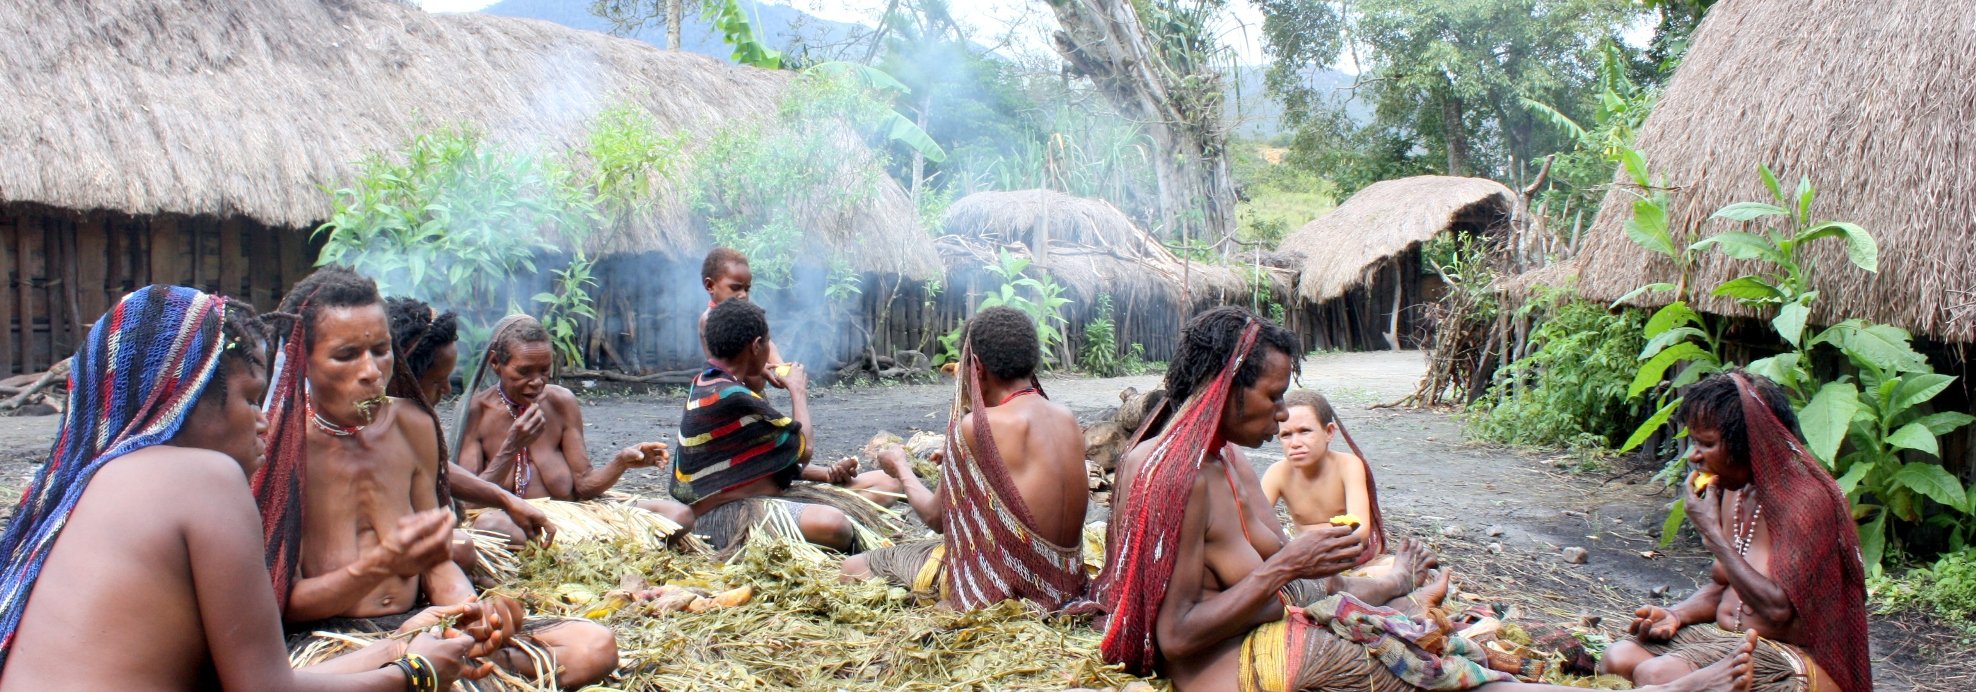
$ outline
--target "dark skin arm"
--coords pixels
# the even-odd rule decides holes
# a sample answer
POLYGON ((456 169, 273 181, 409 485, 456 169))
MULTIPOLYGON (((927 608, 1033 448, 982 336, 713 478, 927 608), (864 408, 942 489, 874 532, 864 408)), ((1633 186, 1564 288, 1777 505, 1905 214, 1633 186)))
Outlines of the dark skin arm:
MULTIPOLYGON (((512 480, 516 455, 535 441, 546 428, 546 416, 539 406, 530 406, 511 425, 500 447, 490 456, 483 456, 483 448, 476 434, 465 435, 460 454, 461 459, 485 460, 476 476, 499 486, 512 480)), ((476 429, 477 421, 471 418, 467 424, 470 433, 476 429)), ((474 419, 485 409, 476 403, 474 419)))
MULTIPOLYGON (((376 667, 402 655, 405 645, 393 642, 373 646, 301 671, 291 670, 283 640, 272 587, 265 571, 260 517, 239 467, 227 458, 215 456, 177 467, 181 480, 225 488, 186 517, 183 532, 207 644, 221 686, 234 689, 335 690, 394 692, 405 689, 405 676, 396 668, 380 670, 376 667)), ((425 636, 412 644, 412 650, 429 657, 449 681, 461 673, 460 660, 475 642, 462 636, 442 640, 425 636)))
POLYGON ((1216 475, 1224 473, 1218 463, 1204 464, 1191 492, 1178 543, 1177 568, 1168 586, 1155 631, 1161 654, 1169 658, 1191 658, 1228 639, 1282 617, 1283 611, 1276 592, 1295 578, 1333 574, 1349 568, 1363 546, 1350 538, 1348 529, 1303 534, 1223 591, 1209 595, 1202 584, 1207 568, 1207 536, 1212 519, 1209 515, 1209 483, 1219 481, 1216 475))
POLYGON ((627 470, 634 468, 650 468, 669 461, 670 453, 665 447, 642 445, 621 450, 601 467, 593 467, 589 459, 583 436, 583 417, 580 404, 558 388, 545 395, 565 422, 560 446, 571 471, 573 492, 576 500, 588 500, 601 496, 616 484, 627 470))
POLYGON ((1629 632, 1646 641, 1666 641, 1672 639, 1681 627, 1715 621, 1717 609, 1725 589, 1723 584, 1710 582, 1682 601, 1669 607, 1643 606, 1636 611, 1635 618, 1628 628, 1629 632))
POLYGON ((1708 549, 1717 559, 1718 575, 1726 575, 1728 587, 1733 589, 1751 611, 1771 623, 1789 623, 1795 619, 1795 609, 1782 587, 1761 572, 1734 549, 1733 542, 1721 528, 1720 504, 1721 494, 1705 499, 1696 495, 1691 481, 1683 483, 1689 516, 1708 549))
POLYGON ((293 585, 285 617, 292 622, 307 622, 336 616, 351 610, 369 593, 389 577, 416 577, 438 562, 449 562, 448 543, 452 537, 452 514, 443 510, 433 510, 402 517, 395 529, 380 533, 378 544, 367 550, 359 560, 339 569, 315 577, 300 579, 293 585))
POLYGON ((539 539, 545 544, 553 542, 555 528, 546 515, 542 511, 499 486, 478 476, 458 463, 452 463, 449 468, 448 483, 454 497, 479 506, 498 508, 508 515, 532 540, 539 539))
POLYGON ((879 467, 888 474, 900 481, 909 504, 922 521, 935 532, 942 532, 946 499, 944 486, 938 490, 929 490, 913 470, 909 456, 903 446, 891 445, 880 451, 878 455, 879 467))

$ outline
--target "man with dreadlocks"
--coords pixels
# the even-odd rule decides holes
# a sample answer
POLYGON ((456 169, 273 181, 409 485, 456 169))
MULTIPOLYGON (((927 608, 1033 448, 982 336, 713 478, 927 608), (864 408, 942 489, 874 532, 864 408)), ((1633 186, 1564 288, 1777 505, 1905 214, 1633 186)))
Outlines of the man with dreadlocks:
POLYGON ((1613 644, 1604 661, 1605 670, 1645 684, 1685 674, 1749 636, 1760 636, 1754 658, 1755 691, 1835 690, 1861 692, 1872 689, 1865 606, 1864 571, 1849 503, 1835 481, 1806 451, 1796 418, 1781 388, 1763 376, 1735 370, 1710 376, 1686 390, 1676 416, 1688 426, 1692 474, 1683 485, 1688 517, 1715 558, 1710 583, 1672 607, 1642 606, 1630 628, 1636 637, 1613 644))
MULTIPOLYGON (((1447 591, 1446 576, 1414 597, 1421 608, 1408 612, 1368 604, 1353 594, 1392 585, 1340 577, 1362 551, 1362 541, 1343 525, 1319 528, 1285 541, 1274 518, 1263 513, 1262 492, 1252 469, 1233 446, 1255 448, 1270 438, 1287 415, 1282 402, 1302 350, 1295 336, 1243 309, 1225 306, 1198 315, 1185 327, 1164 384, 1174 407, 1163 430, 1122 458, 1119 477, 1126 485, 1115 503, 1107 563, 1096 592, 1110 615, 1100 650, 1105 659, 1140 674, 1157 671, 1183 690, 1461 690, 1570 689, 1520 685, 1483 665, 1484 655, 1474 643, 1451 635, 1433 611, 1447 591), (1321 600, 1285 593, 1300 583, 1331 592, 1321 600)), ((1745 657, 1732 657, 1662 690, 1729 689, 1748 665, 1745 657)), ((1394 569, 1395 579, 1412 578, 1413 568, 1394 569)))
MULTIPOLYGON (((408 643, 387 640, 303 671, 293 671, 282 645, 281 621, 263 559, 260 528, 246 479, 260 462, 260 401, 267 384, 265 342, 250 306, 189 288, 157 285, 129 294, 95 323, 72 362, 69 406, 51 456, 30 482, 0 542, 0 690, 255 689, 400 691, 443 687, 458 677, 485 674, 478 666, 463 671, 466 659, 486 654, 482 642, 470 636, 421 636, 408 643)), ((461 609, 446 614, 477 619, 478 612, 461 609)))
MULTIPOLYGON (((553 351, 548 332, 530 315, 510 315, 495 326, 462 406, 460 458, 466 468, 520 498, 583 501, 597 499, 614 486, 628 469, 664 466, 671 454, 663 442, 644 443, 620 450, 600 468, 592 465, 586 445, 581 404, 569 389, 548 383, 553 351), (494 385, 481 392, 477 389, 491 372, 494 385)), ((692 527, 693 514, 685 505, 663 498, 635 499, 634 506, 662 515, 681 527, 692 527)), ((502 534, 518 547, 527 534, 506 515, 489 512, 480 515, 475 528, 502 534)))
POLYGON ((848 579, 879 576, 899 586, 910 587, 922 597, 966 609, 983 608, 1003 600, 1022 599, 1043 611, 1055 611, 1085 596, 1087 582, 1082 555, 1082 528, 1089 497, 1082 432, 1071 410, 1044 397, 1034 376, 1041 351, 1033 322, 1024 313, 1004 306, 982 310, 966 324, 956 397, 950 419, 939 490, 930 492, 914 473, 903 450, 895 445, 879 455, 884 469, 902 481, 911 506, 942 538, 919 541, 847 558, 842 569, 848 579))
POLYGON ((693 508, 697 532, 708 537, 716 549, 732 553, 758 528, 850 553, 862 552, 885 538, 874 526, 887 528, 885 512, 855 493, 834 486, 855 481, 858 460, 848 458, 828 467, 809 464, 813 451, 807 396, 807 374, 800 365, 792 366, 782 379, 792 401, 790 416, 776 411, 764 397, 771 351, 768 324, 763 310, 745 299, 730 299, 709 310, 703 336, 710 355, 706 368, 694 378, 680 425, 680 454, 671 483, 671 496, 693 508))
MULTIPOLYGON (((268 461, 254 480, 265 521, 270 565, 296 647, 313 631, 389 632, 408 627, 422 604, 449 606, 476 601, 472 584, 448 555, 452 523, 437 422, 425 411, 384 394, 395 364, 386 308, 373 282, 342 266, 325 266, 298 283, 283 301, 283 311, 292 318, 271 397, 268 461)), ((492 655, 497 664, 511 671, 576 687, 599 681, 617 665, 615 638, 608 628, 586 621, 535 619, 524 622, 520 604, 501 596, 484 600, 502 629, 494 636, 504 643, 519 633, 520 642, 545 651, 559 670, 541 670, 521 648, 506 647, 492 655)))
MULTIPOLYGON (((450 375, 457 364, 457 316, 451 312, 440 313, 422 301, 411 298, 390 298, 387 303, 395 354, 395 370, 387 390, 389 396, 412 403, 436 418, 435 406, 451 391, 450 375)), ((555 529, 543 511, 496 484, 484 480, 448 458, 448 485, 453 497, 480 506, 500 509, 519 534, 548 543, 553 540, 555 529)), ((453 559, 465 569, 476 561, 472 541, 457 535, 453 543, 453 559)))

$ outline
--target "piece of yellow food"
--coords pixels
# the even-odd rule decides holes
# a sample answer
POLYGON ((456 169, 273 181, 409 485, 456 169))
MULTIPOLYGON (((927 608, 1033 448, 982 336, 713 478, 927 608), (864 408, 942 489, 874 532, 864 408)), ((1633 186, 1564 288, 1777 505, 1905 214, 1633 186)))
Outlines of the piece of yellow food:
POLYGON ((1329 519, 1330 524, 1341 526, 1356 526, 1363 525, 1364 522, 1360 520, 1357 516, 1349 514, 1343 514, 1334 516, 1329 519))
POLYGON ((1695 492, 1699 493, 1703 491, 1711 485, 1717 480, 1717 475, 1706 472, 1697 472, 1694 476, 1691 482, 1695 492))

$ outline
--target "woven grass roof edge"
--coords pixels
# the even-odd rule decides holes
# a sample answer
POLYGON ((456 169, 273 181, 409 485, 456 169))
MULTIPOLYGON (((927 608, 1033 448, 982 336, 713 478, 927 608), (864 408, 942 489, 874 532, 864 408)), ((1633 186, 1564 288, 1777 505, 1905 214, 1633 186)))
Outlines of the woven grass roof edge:
POLYGON ((1417 176, 1377 182, 1359 191, 1332 211, 1297 230, 1279 244, 1278 251, 1303 256, 1296 292, 1300 298, 1314 304, 1335 298, 1370 281, 1383 260, 1406 252, 1442 233, 1465 216, 1507 217, 1516 203, 1515 193, 1499 182, 1478 178, 1440 176, 1417 176))
MULTIPOLYGON (((1950 342, 1976 342, 1976 199, 1976 129, 1976 79, 1976 12, 1965 6, 1898 0, 1861 13, 1857 4, 1834 0, 1742 0, 1717 4, 1694 35, 1692 47, 1637 137, 1653 175, 1665 177, 1671 199, 1670 224, 1678 246, 1742 225, 1708 218, 1729 202, 1769 200, 1756 166, 1766 163, 1791 187, 1800 176, 1809 174, 1817 190, 1813 216, 1858 223, 1877 239, 1880 253, 1877 275, 1849 266, 1840 243, 1821 241, 1807 247, 1814 288, 1820 293, 1810 319, 1816 325, 1863 317, 1950 342)), ((1672 261, 1638 247, 1625 234, 1633 191, 1618 189, 1608 194, 1582 246, 1580 291, 1590 299, 1610 301, 1645 283, 1670 280, 1678 273, 1672 261)), ((1700 257, 1689 280, 1702 292, 1753 267, 1708 253, 1700 257)), ((1724 298, 1703 298, 1697 307, 1716 314, 1750 315, 1724 298)), ((1669 299, 1662 294, 1642 296, 1633 303, 1653 307, 1669 299)))
POLYGON ((1018 254, 1026 255, 1038 231, 1047 227, 1051 250, 1046 270, 1065 285, 1067 293, 1080 302, 1095 301, 1098 294, 1109 294, 1121 305, 1128 296, 1160 296, 1177 305, 1186 299, 1195 306, 1223 302, 1249 291, 1246 278, 1224 265, 1184 261, 1122 212, 1105 201, 1077 197, 1051 190, 981 191, 955 201, 943 217, 938 247, 949 272, 964 267, 981 267, 994 262, 996 249, 1015 247, 1018 254))
MULTIPOLYGON (((330 216, 329 189, 353 179, 364 156, 397 150, 413 135, 439 127, 467 124, 506 146, 535 151, 580 149, 597 112, 624 103, 644 107, 661 127, 702 141, 724 123, 772 117, 792 73, 735 66, 700 56, 539 21, 474 14, 434 15, 388 0, 245 0, 223 3, 147 3, 131 0, 73 3, 0 0, 0 30, 18 38, 0 57, 0 160, 0 202, 27 202, 80 211, 111 210, 132 214, 240 215, 272 227, 308 228, 330 216)), ((851 212, 810 220, 858 269, 927 278, 938 274, 939 263, 909 198, 888 178, 876 198, 851 212)), ((652 214, 622 232, 592 236, 592 250, 694 256, 710 244, 681 194, 662 189, 652 214)), ((846 158, 869 154, 858 144, 850 144, 846 158)))

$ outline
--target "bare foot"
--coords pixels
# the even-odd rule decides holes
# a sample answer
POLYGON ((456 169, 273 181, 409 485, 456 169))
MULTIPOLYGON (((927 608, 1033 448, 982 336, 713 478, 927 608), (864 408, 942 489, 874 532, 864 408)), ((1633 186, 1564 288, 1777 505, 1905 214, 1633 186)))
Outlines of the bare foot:
POLYGON ((1404 577, 1402 593, 1414 590, 1427 583, 1432 577, 1431 572, 1438 564, 1438 560, 1431 548, 1414 539, 1407 538, 1400 541, 1394 555, 1393 572, 1404 577))
POLYGON ((1636 688, 1643 691, 1664 692, 1708 692, 1722 690, 1733 690, 1739 692, 1749 692, 1753 683, 1753 671, 1752 658, 1757 636, 1752 632, 1747 636, 1742 644, 1728 657, 1667 684, 1636 688))
POLYGON ((1440 607, 1451 591, 1452 570, 1441 569, 1431 574, 1431 580, 1411 593, 1409 598, 1423 609, 1440 607))

